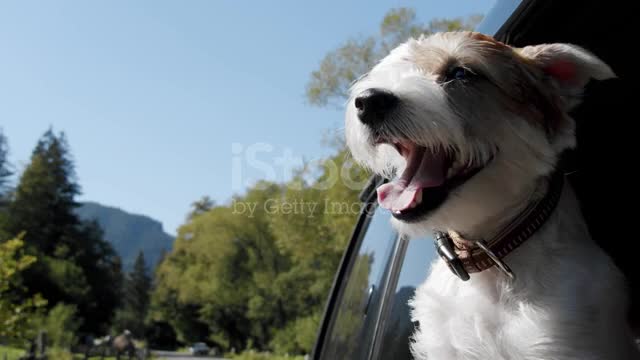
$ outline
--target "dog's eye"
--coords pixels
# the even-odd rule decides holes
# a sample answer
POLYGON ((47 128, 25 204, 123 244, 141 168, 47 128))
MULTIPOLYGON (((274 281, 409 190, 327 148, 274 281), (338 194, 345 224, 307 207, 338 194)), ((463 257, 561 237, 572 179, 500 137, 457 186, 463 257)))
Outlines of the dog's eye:
POLYGON ((467 70, 461 67, 456 67, 458 68, 453 69, 452 74, 452 78, 457 80, 461 80, 466 78, 467 74, 467 70))
POLYGON ((450 69, 447 73, 445 77, 444 81, 447 82, 455 80, 465 80, 469 78, 473 75, 473 72, 463 67, 458 66, 450 69))

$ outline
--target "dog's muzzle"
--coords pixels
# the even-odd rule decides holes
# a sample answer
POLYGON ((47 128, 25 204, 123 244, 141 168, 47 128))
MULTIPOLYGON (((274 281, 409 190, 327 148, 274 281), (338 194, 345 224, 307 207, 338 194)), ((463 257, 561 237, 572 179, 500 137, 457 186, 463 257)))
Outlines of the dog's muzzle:
POLYGON ((397 105, 399 101, 398 97, 391 92, 387 90, 375 88, 370 88, 359 94, 355 99, 354 104, 357 109, 357 116, 363 124, 373 127, 380 124, 385 118, 397 105))

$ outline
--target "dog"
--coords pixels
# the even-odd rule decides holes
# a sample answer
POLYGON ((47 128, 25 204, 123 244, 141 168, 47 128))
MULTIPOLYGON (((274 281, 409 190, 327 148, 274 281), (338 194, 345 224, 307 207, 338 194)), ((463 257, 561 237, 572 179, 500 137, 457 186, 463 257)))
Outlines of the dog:
POLYGON ((417 323, 410 345, 415 359, 444 360, 597 359, 604 360, 640 358, 627 320, 628 298, 624 276, 605 253, 591 239, 573 191, 564 178, 560 163, 561 155, 576 146, 575 123, 568 113, 579 104, 587 83, 616 77, 611 68, 588 50, 572 44, 556 43, 515 48, 477 32, 460 31, 433 34, 404 42, 352 84, 346 108, 345 131, 347 146, 354 159, 375 173, 392 180, 377 188, 379 205, 391 211, 393 226, 406 237, 434 236, 440 257, 433 263, 428 277, 417 289, 410 303, 412 320, 417 323), (483 257, 482 266, 473 259, 483 257))

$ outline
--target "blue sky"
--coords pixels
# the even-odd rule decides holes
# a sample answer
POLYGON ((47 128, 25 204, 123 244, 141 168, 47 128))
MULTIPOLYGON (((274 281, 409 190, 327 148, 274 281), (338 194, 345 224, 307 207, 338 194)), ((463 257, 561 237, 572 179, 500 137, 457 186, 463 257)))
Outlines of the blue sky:
POLYGON ((304 97, 304 88, 310 72, 315 69, 324 55, 350 37, 376 34, 380 20, 388 9, 403 6, 415 8, 419 19, 461 16, 488 11, 494 0, 354 1, 204 1, 36 1, 16 0, 0 2, 0 126, 9 140, 11 160, 18 171, 23 169, 38 138, 49 126, 67 133, 83 193, 80 199, 94 201, 150 216, 163 222, 166 231, 173 233, 183 221, 191 202, 206 194, 223 204, 250 183, 265 176, 278 181, 285 180, 289 171, 276 160, 286 156, 313 161, 332 152, 321 143, 323 132, 341 130, 343 117, 340 109, 323 109, 306 105, 304 97), (272 167, 272 173, 257 170, 248 163, 248 151, 256 150, 256 158, 272 167))

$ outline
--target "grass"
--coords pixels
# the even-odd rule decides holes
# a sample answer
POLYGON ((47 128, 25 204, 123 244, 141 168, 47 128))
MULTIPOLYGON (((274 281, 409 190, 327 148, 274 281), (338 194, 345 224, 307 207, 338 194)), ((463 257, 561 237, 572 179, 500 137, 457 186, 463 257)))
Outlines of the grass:
POLYGON ((0 346, 0 360, 6 360, 16 360, 20 357, 25 354, 25 350, 23 349, 12 347, 1 345, 0 346))
MULTIPOLYGON (((21 356, 25 355, 25 350, 23 349, 8 346, 0 345, 0 360, 18 360, 21 356)), ((67 351, 56 349, 51 349, 47 352, 49 353, 49 358, 53 360, 61 360, 65 359, 80 360, 84 359, 84 355, 80 354, 74 354, 72 357, 67 351)), ((91 360, 99 360, 102 358, 99 356, 92 356, 88 358, 91 360)), ((115 357, 105 357, 104 360, 115 360, 115 357)))
POLYGON ((227 357, 236 360, 304 360, 304 356, 298 356, 276 355, 271 353, 265 352, 257 352, 252 350, 248 350, 239 354, 231 355, 227 357))
MULTIPOLYGON (((84 355, 82 354, 74 354, 73 356, 73 360, 82 360, 84 359, 84 355)), ((92 360, 98 360, 103 359, 99 356, 90 356, 89 359, 92 360)), ((107 356, 103 358, 106 360, 115 360, 116 358, 111 356, 107 356)), ((120 357, 126 359, 129 357, 123 356, 125 357, 120 357)))

